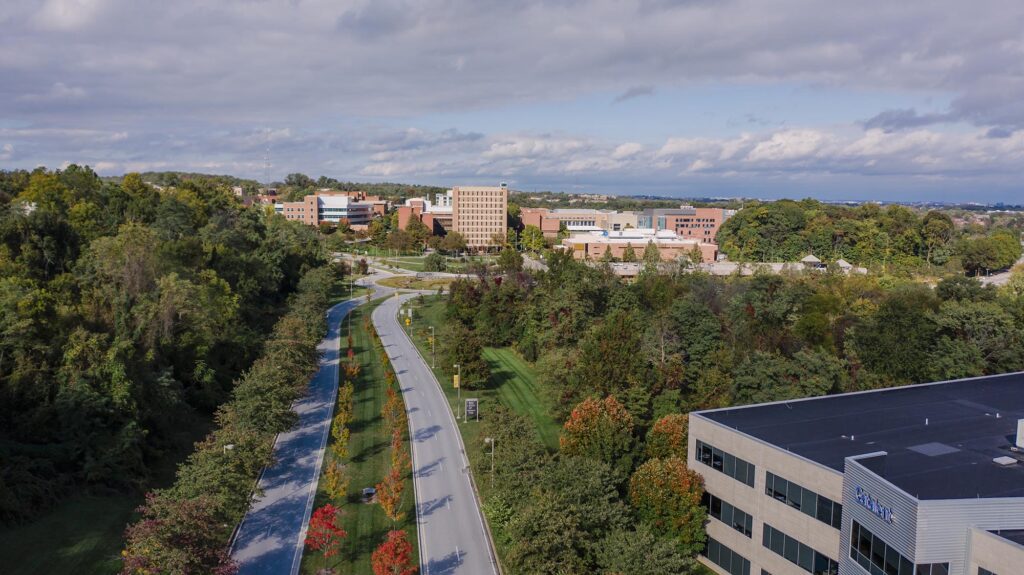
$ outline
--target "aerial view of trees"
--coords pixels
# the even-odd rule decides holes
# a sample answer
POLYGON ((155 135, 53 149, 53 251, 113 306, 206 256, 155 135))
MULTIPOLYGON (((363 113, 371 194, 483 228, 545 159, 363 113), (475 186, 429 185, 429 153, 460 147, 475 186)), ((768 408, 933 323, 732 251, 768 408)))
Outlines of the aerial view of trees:
POLYGON ((976 278, 952 275, 932 287, 913 278, 814 271, 722 277, 689 271, 642 274, 632 283, 621 282, 607 268, 576 262, 563 253, 546 256, 547 271, 510 270, 452 283, 446 297, 445 330, 456 344, 446 352, 467 366, 487 347, 511 346, 536 369, 539 393, 548 399, 550 413, 562 426, 559 450, 546 449, 529 419, 505 409, 493 409, 481 422, 481 433, 496 443, 494 485, 482 504, 508 568, 511 573, 641 573, 665 565, 677 572, 689 572, 704 540, 701 478, 686 469, 688 411, 1005 372, 1024 369, 1024 269, 1016 270, 1004 288, 984 287, 976 278))
POLYGON ((928 265, 943 266, 955 258, 967 273, 975 274, 1008 268, 1021 257, 1019 221, 1010 222, 1014 227, 993 226, 989 229, 966 226, 960 231, 947 213, 933 210, 923 213, 901 205, 882 206, 867 203, 855 207, 827 204, 814 200, 779 200, 745 207, 724 223, 716 237, 722 251, 735 261, 765 262, 772 261, 796 261, 810 253, 826 261, 834 261, 842 258, 857 265, 904 269, 913 269, 928 265))

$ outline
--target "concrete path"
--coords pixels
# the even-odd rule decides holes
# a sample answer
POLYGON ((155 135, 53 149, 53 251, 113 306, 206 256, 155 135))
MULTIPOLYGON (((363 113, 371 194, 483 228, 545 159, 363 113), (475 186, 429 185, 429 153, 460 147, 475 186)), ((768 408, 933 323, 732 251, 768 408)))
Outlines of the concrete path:
POLYGON ((300 418, 294 429, 278 435, 274 447, 275 463, 263 471, 258 483, 264 495, 255 501, 241 522, 230 550, 232 558, 239 563, 239 575, 276 574, 297 574, 301 562, 306 529, 310 517, 336 399, 340 350, 340 329, 342 321, 349 311, 365 301, 365 296, 337 304, 328 311, 328 333, 319 346, 322 356, 319 370, 309 383, 309 394, 295 403, 294 408, 300 418))
POLYGON ((399 305, 418 294, 407 294, 397 297, 390 297, 373 312, 372 319, 398 377, 409 418, 412 450, 412 467, 417 510, 421 575, 481 575, 498 573, 486 530, 471 481, 471 477, 460 434, 446 398, 432 372, 399 324, 396 316, 399 305))

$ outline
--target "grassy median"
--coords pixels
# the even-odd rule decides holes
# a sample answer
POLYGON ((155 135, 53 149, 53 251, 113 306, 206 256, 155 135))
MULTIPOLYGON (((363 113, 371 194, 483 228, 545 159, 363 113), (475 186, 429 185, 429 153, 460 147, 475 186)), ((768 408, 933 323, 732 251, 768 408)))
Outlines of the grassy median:
MULTIPOLYGON (((414 496, 411 474, 406 478, 403 507, 405 518, 395 526, 386 516, 380 505, 363 503, 361 498, 362 488, 374 486, 383 479, 389 467, 389 438, 380 411, 385 401, 384 369, 364 324, 364 318, 369 318, 379 302, 357 308, 352 312, 351 323, 347 317, 343 324, 341 345, 343 357, 347 348, 347 333, 350 324, 356 361, 360 364, 361 370, 354 382, 353 419, 350 424, 349 453, 347 469, 351 478, 347 497, 342 500, 332 500, 323 488, 324 482, 321 476, 314 507, 330 503, 342 509, 343 515, 339 525, 348 532, 338 555, 328 560, 327 565, 340 574, 371 573, 371 554, 390 530, 397 528, 405 530, 414 549, 413 560, 418 565, 414 496)), ((304 553, 301 572, 314 575, 324 564, 322 557, 308 550, 304 553)), ((325 466, 333 455, 329 443, 325 459, 325 466)), ((344 369, 339 369, 340 376, 344 378, 344 369)), ((405 450, 409 447, 406 437, 405 450)))

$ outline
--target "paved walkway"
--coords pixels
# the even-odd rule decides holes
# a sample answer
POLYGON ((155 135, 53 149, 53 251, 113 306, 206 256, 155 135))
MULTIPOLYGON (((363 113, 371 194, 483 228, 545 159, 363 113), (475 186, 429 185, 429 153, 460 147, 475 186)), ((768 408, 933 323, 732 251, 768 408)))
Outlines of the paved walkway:
POLYGON ((390 297, 372 313, 373 321, 398 378, 408 414, 411 438, 413 476, 417 510, 421 575, 484 575, 497 573, 488 536, 474 491, 461 437, 447 400, 432 372, 399 324, 396 316, 399 305, 418 294, 407 294, 399 297, 390 297))

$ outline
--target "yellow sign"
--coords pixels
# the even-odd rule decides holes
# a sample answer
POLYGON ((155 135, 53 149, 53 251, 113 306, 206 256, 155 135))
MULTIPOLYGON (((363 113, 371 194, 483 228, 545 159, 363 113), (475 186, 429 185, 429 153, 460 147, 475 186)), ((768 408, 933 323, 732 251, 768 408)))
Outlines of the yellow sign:
POLYGON ((406 326, 410 325, 411 324, 411 320, 408 318, 406 318, 405 322, 406 326))
POLYGON ((459 378, 461 377, 457 374, 456 373, 453 377, 454 388, 458 390, 460 383, 459 378))

